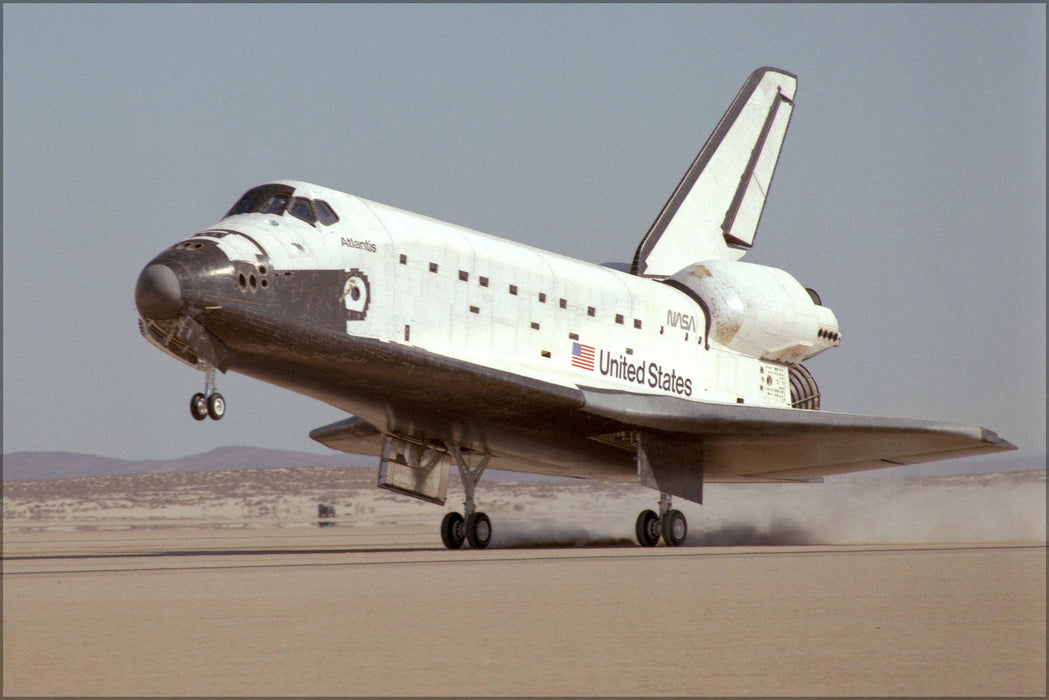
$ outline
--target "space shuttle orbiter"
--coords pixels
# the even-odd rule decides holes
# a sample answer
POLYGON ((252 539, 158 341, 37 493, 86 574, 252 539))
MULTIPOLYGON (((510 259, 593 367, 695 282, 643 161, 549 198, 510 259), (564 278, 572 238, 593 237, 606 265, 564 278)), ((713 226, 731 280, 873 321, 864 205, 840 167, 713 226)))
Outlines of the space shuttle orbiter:
POLYGON ((323 401, 351 415, 310 435, 333 449, 379 457, 378 486, 444 505, 451 464, 456 464, 466 492, 464 512, 447 512, 440 531, 447 547, 485 547, 491 539, 491 520, 475 506, 475 487, 486 468, 641 483, 661 493, 659 512, 647 509, 637 517, 636 532, 642 545, 682 545, 688 528, 671 497, 701 502, 704 482, 796 482, 828 475, 1016 449, 987 429, 929 422, 819 412, 819 387, 802 362, 842 342, 838 321, 819 296, 782 270, 740 261, 754 239, 795 102, 796 76, 767 67, 752 73, 637 248, 629 272, 575 260, 307 183, 279 180, 250 189, 218 223, 161 251, 141 272, 135 291, 141 333, 158 348, 205 374, 205 389, 190 400, 194 419, 221 418, 227 406, 215 387, 216 372, 235 371, 323 401))

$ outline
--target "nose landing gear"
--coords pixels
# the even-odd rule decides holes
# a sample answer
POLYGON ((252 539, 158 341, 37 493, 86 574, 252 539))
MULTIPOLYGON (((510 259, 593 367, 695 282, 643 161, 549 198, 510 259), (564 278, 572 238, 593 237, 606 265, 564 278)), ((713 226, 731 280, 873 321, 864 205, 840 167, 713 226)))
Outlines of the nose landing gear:
POLYGON ((190 412, 195 420, 201 421, 210 416, 214 420, 219 420, 225 415, 226 407, 224 397, 215 390, 215 368, 209 365, 204 369, 205 375, 205 385, 204 392, 198 392, 192 396, 190 404, 190 412))

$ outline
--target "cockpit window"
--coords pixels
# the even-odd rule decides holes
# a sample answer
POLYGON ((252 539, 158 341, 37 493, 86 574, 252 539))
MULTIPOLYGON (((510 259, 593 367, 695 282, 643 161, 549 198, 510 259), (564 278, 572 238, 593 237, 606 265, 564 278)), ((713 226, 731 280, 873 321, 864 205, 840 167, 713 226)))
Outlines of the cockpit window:
POLYGON ((273 214, 282 215, 288 203, 288 197, 281 195, 273 195, 260 207, 259 211, 264 214, 273 214))
POLYGON ((316 211, 317 217, 320 222, 325 225, 329 225, 333 224, 339 220, 339 218, 328 204, 322 200, 314 200, 313 204, 316 211))
POLYGON ((287 198, 282 194, 276 194, 265 201, 265 204, 258 210, 264 214, 277 214, 278 216, 284 213, 284 208, 287 207, 287 198))
POLYGON ((321 200, 313 200, 303 197, 293 197, 294 189, 287 185, 269 184, 254 188, 245 193, 229 211, 224 218, 236 215, 254 213, 281 215, 286 211, 313 226, 318 221, 327 226, 339 221, 339 217, 330 205, 321 200))
POLYGON ((250 212, 256 203, 253 197, 249 196, 250 193, 242 197, 226 215, 229 216, 250 212))
POLYGON ((259 213, 282 214, 293 193, 294 189, 286 185, 270 184, 253 188, 243 195, 225 216, 227 217, 240 214, 253 213, 259 213))
POLYGON ((294 216, 312 225, 314 224, 317 218, 313 211, 313 208, 309 199, 299 197, 295 197, 288 211, 294 216))

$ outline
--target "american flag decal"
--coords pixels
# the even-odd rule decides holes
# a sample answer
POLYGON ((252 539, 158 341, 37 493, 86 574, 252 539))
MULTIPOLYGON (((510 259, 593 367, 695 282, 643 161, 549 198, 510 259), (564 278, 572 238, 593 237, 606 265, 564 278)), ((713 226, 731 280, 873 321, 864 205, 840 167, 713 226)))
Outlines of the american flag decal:
POLYGON ((594 371, 594 346, 584 345, 574 341, 572 352, 572 366, 590 371, 594 371))

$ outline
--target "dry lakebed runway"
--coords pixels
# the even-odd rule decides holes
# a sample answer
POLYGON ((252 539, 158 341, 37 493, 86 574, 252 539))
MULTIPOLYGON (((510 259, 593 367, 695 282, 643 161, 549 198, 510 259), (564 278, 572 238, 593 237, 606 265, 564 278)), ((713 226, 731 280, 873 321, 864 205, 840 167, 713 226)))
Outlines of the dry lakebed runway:
POLYGON ((479 495, 500 536, 487 551, 444 551, 436 528, 444 511, 371 489, 329 482, 336 474, 295 472, 297 491, 280 492, 290 474, 229 475, 209 492, 185 474, 178 483, 161 483, 165 475, 5 483, 3 548, 3 691, 5 696, 316 695, 832 695, 1044 696, 1046 692, 1045 475, 921 484, 849 483, 818 491, 725 489, 716 499, 734 511, 734 521, 710 503, 687 512, 692 532, 685 547, 645 549, 629 542, 633 516, 652 499, 646 490, 606 484, 547 483, 482 485, 479 495), (1041 524, 1012 520, 1013 541, 1001 533, 981 541, 938 541, 918 524, 936 516, 939 499, 968 508, 967 489, 998 502, 1003 512, 968 513, 965 522, 1009 520, 1022 508, 1040 509, 1041 524), (888 500, 915 510, 916 498, 928 506, 905 532, 865 527, 864 506, 900 520, 888 500), (330 498, 340 513, 331 527, 317 527, 316 502, 330 498), (827 524, 838 522, 846 540, 868 531, 872 541, 834 541, 827 524), (847 504, 853 520, 814 506, 827 500, 847 504), (904 542, 907 531, 927 541, 904 542))

